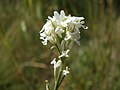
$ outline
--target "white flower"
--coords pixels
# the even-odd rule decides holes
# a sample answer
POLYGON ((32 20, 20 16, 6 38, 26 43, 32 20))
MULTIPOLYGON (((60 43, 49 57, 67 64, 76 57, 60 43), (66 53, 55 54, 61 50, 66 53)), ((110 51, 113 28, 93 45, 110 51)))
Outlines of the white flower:
POLYGON ((59 57, 59 58, 64 57, 69 57, 68 53, 69 53, 70 50, 69 49, 65 51, 62 51, 62 53, 59 57))
POLYGON ((70 32, 68 31, 67 30, 65 39, 66 41, 69 40, 71 37, 70 32))
POLYGON ((53 44, 55 44, 57 40, 56 39, 56 35, 50 35, 52 36, 48 36, 47 40, 48 40, 53 44))
POLYGON ((62 51, 69 49, 70 50, 72 48, 74 41, 62 40, 61 43, 61 47, 62 51))
POLYGON ((62 62, 63 61, 59 60, 56 62, 56 58, 54 58, 52 62, 50 63, 54 65, 54 75, 56 75, 56 70, 59 66, 60 68, 60 66, 62 62))
POLYGON ((56 11, 54 11, 54 14, 53 19, 54 17, 57 21, 62 22, 66 16, 65 15, 64 11, 62 9, 60 13, 60 14, 56 11))
POLYGON ((53 37, 55 35, 51 36, 54 32, 54 27, 52 25, 51 21, 48 20, 44 26, 43 27, 41 31, 40 32, 40 39, 44 40, 42 41, 43 45, 47 45, 47 42, 48 40, 53 43, 57 40, 53 37))
POLYGON ((49 20, 47 20, 46 24, 45 24, 40 32, 41 34, 44 30, 45 32, 44 33, 48 34, 48 35, 55 30, 54 29, 54 28, 51 21, 49 20))
POLYGON ((67 31, 66 34, 65 40, 70 40, 68 39, 75 40, 75 39, 78 40, 80 39, 80 32, 76 31, 77 32, 71 32, 67 31))
POLYGON ((63 70, 63 75, 65 75, 65 76, 69 74, 70 73, 68 69, 70 68, 66 67, 66 70, 63 70))
POLYGON ((42 36, 42 34, 45 35, 43 34, 45 33, 41 33, 41 35, 40 39, 44 40, 42 41, 43 45, 47 45, 48 40, 49 41, 53 44, 57 43, 56 42, 56 37, 55 39, 56 36, 55 35, 47 36, 46 35, 44 36, 42 36))
POLYGON ((58 60, 56 63, 56 58, 54 58, 52 62, 50 63, 54 65, 54 68, 56 68, 60 66, 61 64, 61 60, 58 60))
POLYGON ((44 44, 42 45, 47 45, 47 38, 46 38, 42 40, 45 40, 41 42, 44 44))
POLYGON ((53 18, 49 16, 48 18, 55 24, 53 25, 57 25, 65 27, 67 26, 66 19, 67 19, 67 15, 66 17, 65 14, 63 10, 61 10, 60 14, 56 11, 54 11, 54 15, 53 18))
POLYGON ((85 19, 83 18, 85 17, 80 17, 70 16, 72 17, 67 17, 69 18, 65 21, 68 23, 72 22, 72 23, 76 24, 85 19))
POLYGON ((55 30, 56 34, 58 34, 59 37, 62 38, 62 33, 64 33, 64 30, 58 26, 57 27, 55 30))

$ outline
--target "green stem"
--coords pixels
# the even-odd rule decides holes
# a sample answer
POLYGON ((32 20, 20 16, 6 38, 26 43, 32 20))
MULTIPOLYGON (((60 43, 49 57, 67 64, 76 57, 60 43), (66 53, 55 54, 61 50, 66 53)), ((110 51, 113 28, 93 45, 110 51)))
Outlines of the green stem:
MULTIPOLYGON (((54 76, 55 78, 55 83, 54 90, 58 90, 58 84, 60 80, 62 73, 62 65, 61 63, 59 70, 57 78, 56 76, 54 76)), ((61 55, 61 52, 57 44, 55 44, 56 47, 60 55, 61 55)))
MULTIPOLYGON (((65 64, 64 59, 66 58, 61 58, 62 62, 60 66, 59 71, 57 76, 53 76, 55 77, 55 83, 54 90, 58 90, 59 87, 63 81, 65 77, 65 76, 62 75, 63 69, 65 66, 65 64)), ((60 55, 61 55, 61 52, 57 44, 55 44, 56 47, 60 55)))
POLYGON ((57 78, 56 74, 56 70, 54 70, 54 74, 55 86, 56 84, 56 78, 57 78))
POLYGON ((57 85, 57 81, 55 81, 55 83, 54 90, 58 90, 56 89, 57 85))
POLYGON ((60 55, 61 55, 61 52, 57 44, 55 44, 56 47, 60 55))
POLYGON ((46 90, 50 90, 49 84, 48 80, 44 81, 46 82, 46 90))
POLYGON ((60 86, 63 81, 65 77, 65 75, 64 75, 57 86, 57 88, 60 86))
POLYGON ((57 80, 54 82, 56 82, 55 85, 54 90, 58 90, 59 87, 58 86, 59 82, 61 78, 62 72, 62 63, 59 69, 57 80))
MULTIPOLYGON (((60 82, 57 83, 57 87, 56 88, 58 89, 65 77, 65 74, 61 79, 60 77, 62 76, 62 72, 63 70, 62 69, 65 68, 65 64, 64 60, 62 66, 61 64, 61 73, 59 74, 61 74, 58 81, 60 82)), ((66 58, 62 58, 62 60, 64 59, 66 58)))

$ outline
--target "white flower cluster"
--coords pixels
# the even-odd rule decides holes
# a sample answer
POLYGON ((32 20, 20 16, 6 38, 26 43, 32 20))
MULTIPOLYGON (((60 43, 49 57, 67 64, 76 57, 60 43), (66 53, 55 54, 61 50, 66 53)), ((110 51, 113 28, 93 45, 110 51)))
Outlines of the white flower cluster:
MULTIPOLYGON (((80 35, 80 30, 78 30, 82 27, 84 29, 85 29, 89 28, 84 25, 85 22, 83 20, 85 19, 82 17, 77 17, 69 15, 67 17, 62 9, 60 13, 60 14, 56 11, 54 11, 54 16, 52 17, 48 16, 48 18, 46 24, 45 24, 40 32, 40 39, 42 39, 42 41, 43 45, 47 45, 48 41, 53 45, 51 48, 55 47, 53 46, 57 46, 57 49, 58 47, 60 51, 59 51, 61 55, 57 58, 60 59, 63 57, 69 57, 69 55, 68 54, 73 45, 74 41, 75 42, 79 45, 80 35)), ((57 60, 56 62, 56 58, 50 63, 54 65, 54 75, 56 75, 56 68, 60 67, 60 66, 62 62, 61 60, 57 60)), ((65 70, 63 70, 63 75, 65 75, 65 76, 69 73, 68 68, 67 66, 65 70)))
POLYGON ((79 30, 82 26, 85 29, 89 28, 84 26, 84 20, 83 22, 84 18, 82 17, 77 17, 69 15, 67 17, 62 9, 60 13, 60 14, 56 11, 54 11, 54 16, 52 17, 48 16, 48 18, 46 24, 45 24, 40 32, 40 39, 44 40, 42 41, 43 45, 47 45, 48 41, 49 41, 53 44, 59 43, 63 46, 64 46, 63 49, 66 46, 63 45, 67 45, 66 47, 69 48, 71 48, 74 40, 75 42, 79 43, 78 40, 79 42, 80 36, 80 32, 79 30))

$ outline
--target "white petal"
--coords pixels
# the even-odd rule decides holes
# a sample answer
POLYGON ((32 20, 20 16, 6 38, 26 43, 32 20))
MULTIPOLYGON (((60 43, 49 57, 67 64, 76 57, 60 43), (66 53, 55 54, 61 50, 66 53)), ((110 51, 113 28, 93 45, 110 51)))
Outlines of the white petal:
POLYGON ((46 35, 44 32, 39 34, 41 35, 39 36, 46 37, 46 35))
POLYGON ((63 75, 67 76, 65 75, 69 74, 69 71, 65 70, 63 70, 63 75))
POLYGON ((59 13, 56 11, 54 11, 54 16, 58 21, 59 19, 59 13))
POLYGON ((71 37, 69 30, 68 32, 67 30, 65 40, 69 40, 71 37))
POLYGON ((42 41, 43 45, 47 45, 47 42, 46 41, 42 41))
POLYGON ((47 41, 48 41, 46 37, 43 42, 42 40, 43 45, 47 45, 47 41))
POLYGON ((69 54, 67 53, 71 50, 67 49, 69 50, 66 50, 66 54, 69 54))
POLYGON ((50 43, 55 44, 56 42, 56 38, 53 36, 48 36, 48 41, 49 39, 50 43))
POLYGON ((68 71, 69 68, 67 66, 65 70, 63 70, 63 75, 67 76, 65 75, 69 74, 69 69, 68 71))
POLYGON ((69 57, 68 53, 70 50, 69 49, 65 51, 62 51, 62 53, 59 57, 59 58, 64 57, 69 57))
POLYGON ((83 24, 86 22, 82 21, 79 23, 83 24))
POLYGON ((44 39, 44 37, 40 37, 40 39, 44 39))
POLYGON ((61 64, 61 60, 58 60, 55 66, 56 66, 56 68, 60 66, 61 64))
POLYGON ((62 22, 60 23, 63 27, 67 27, 67 23, 66 22, 62 22))
POLYGON ((55 48, 55 46, 53 46, 49 49, 51 49, 55 48))
POLYGON ((64 17, 65 15, 64 9, 63 11, 62 9, 60 13, 61 17, 64 17))
POLYGON ((53 22, 55 22, 55 17, 51 18, 53 17, 48 16, 48 20, 49 19, 53 22))
POLYGON ((56 64, 56 58, 54 58, 51 62, 51 64, 56 64))
POLYGON ((55 31, 58 35, 61 39, 62 37, 62 33, 65 31, 63 29, 58 26, 55 30, 55 31))
POLYGON ((85 25, 84 29, 88 29, 87 25, 86 27, 85 25))

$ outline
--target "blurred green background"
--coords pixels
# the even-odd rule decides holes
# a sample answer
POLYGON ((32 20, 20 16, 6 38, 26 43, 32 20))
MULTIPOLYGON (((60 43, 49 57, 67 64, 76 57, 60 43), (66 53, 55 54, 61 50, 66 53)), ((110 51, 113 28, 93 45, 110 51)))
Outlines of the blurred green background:
POLYGON ((60 88, 60 90, 120 90, 120 16, 119 18, 120 10, 120 0, 0 0, 0 90, 45 90, 45 80, 48 79, 51 83, 51 87, 53 82, 53 68, 51 64, 50 66, 50 62, 56 55, 56 50, 50 50, 50 45, 46 46, 43 46, 39 37, 39 32, 45 23, 48 16, 53 16, 54 9, 55 10, 59 11, 63 9, 66 13, 66 15, 70 14, 76 16, 81 16, 85 17, 86 24, 90 29, 86 30, 81 29, 81 44, 79 48, 76 44, 73 48, 70 54, 70 57, 68 61, 70 68, 70 73, 66 79, 65 79, 60 88))

